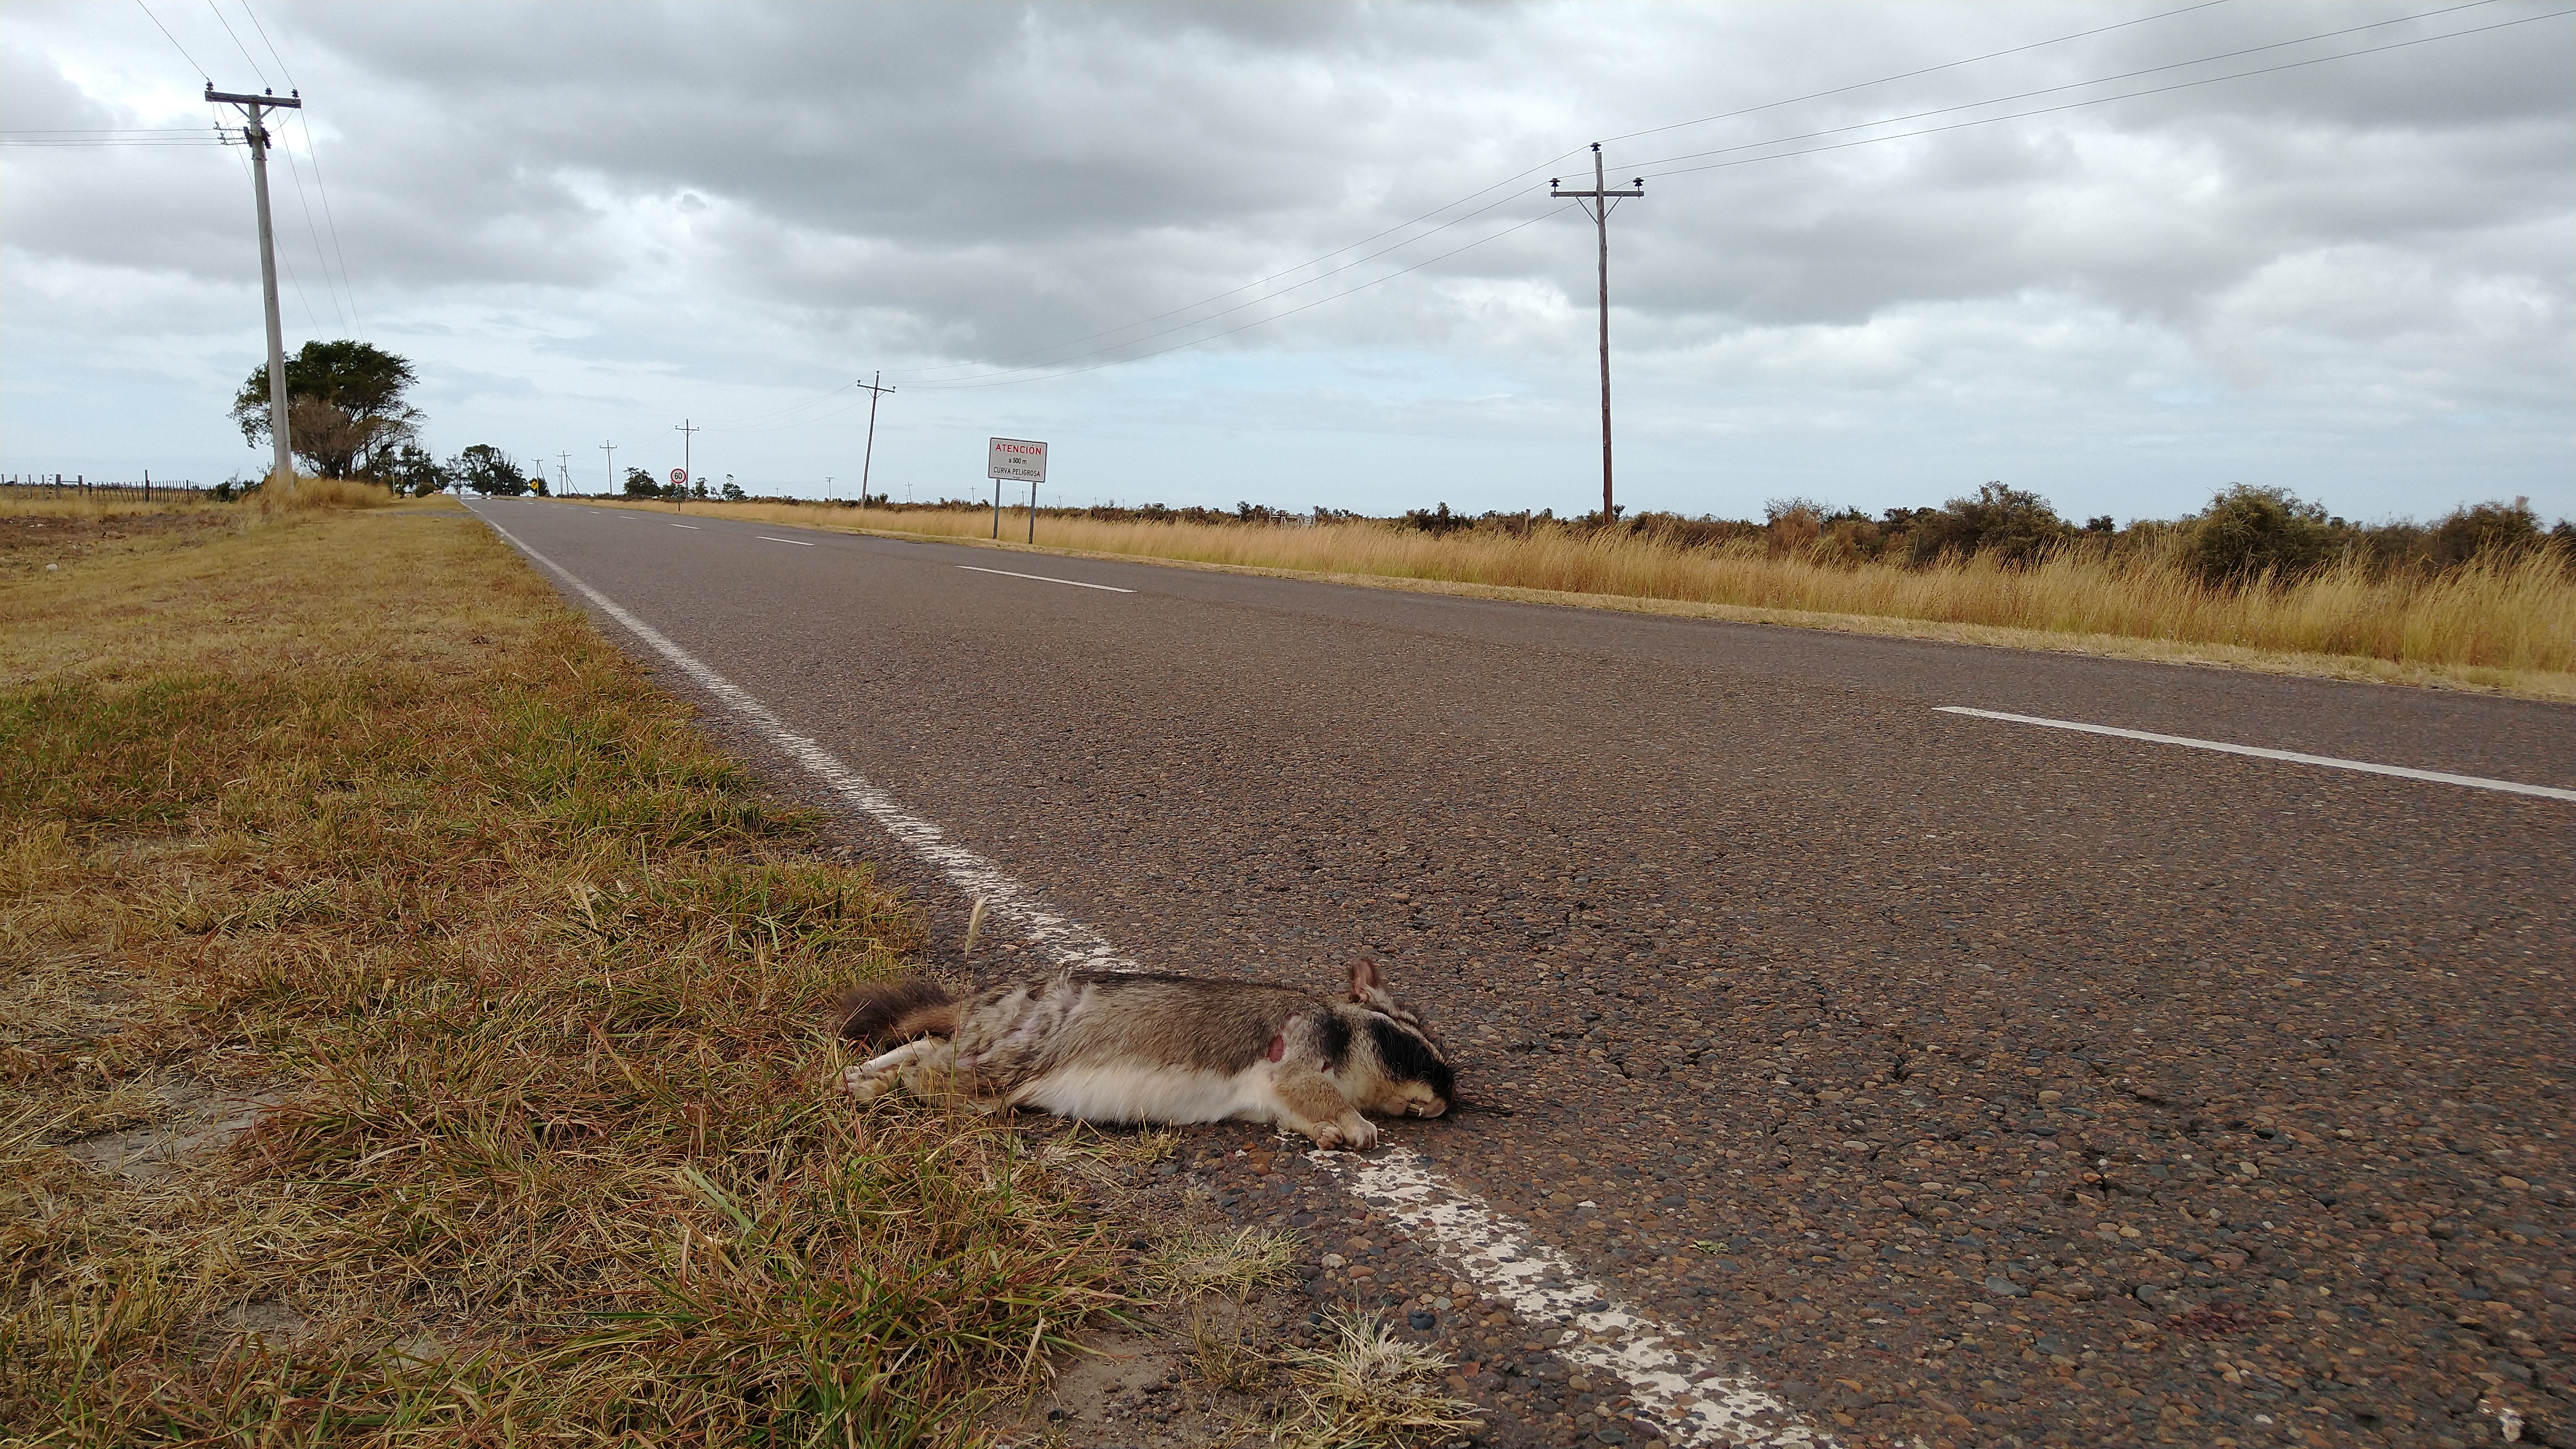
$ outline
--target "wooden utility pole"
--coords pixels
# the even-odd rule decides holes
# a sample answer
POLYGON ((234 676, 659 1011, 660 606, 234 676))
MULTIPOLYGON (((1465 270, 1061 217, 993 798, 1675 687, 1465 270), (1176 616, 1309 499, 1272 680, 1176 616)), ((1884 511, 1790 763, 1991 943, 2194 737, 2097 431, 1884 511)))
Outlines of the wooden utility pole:
POLYGON ((862 487, 859 505, 863 511, 868 502, 872 459, 873 436, 878 404, 883 394, 892 392, 898 389, 881 385, 882 372, 873 373, 873 381, 856 385, 871 392, 871 400, 866 449, 863 455, 862 487))
POLYGON ((1559 179, 1551 178, 1551 197, 1589 202, 1584 209, 1595 219, 1598 235, 1599 323, 1602 435, 1602 524, 1606 528, 1614 519, 1609 335, 1608 328, 1608 260, 1606 220, 1616 198, 1642 197, 1643 177, 1632 179, 1632 189, 1609 190, 1604 180, 1601 144, 1595 141, 1591 146, 1595 162, 1595 187, 1588 191, 1565 191, 1559 179))
POLYGON ((694 432, 702 429, 691 426, 690 421, 685 417, 682 425, 676 425, 675 429, 684 433, 684 466, 682 471, 686 480, 680 487, 679 496, 684 499, 688 495, 690 483, 694 483, 692 448, 694 432))
POLYGON ((268 91, 256 96, 213 91, 209 81, 203 95, 209 103, 233 103, 244 111, 248 122, 241 133, 251 152, 265 312, 273 452, 271 482, 290 489, 293 480, 287 380, 285 370, 276 265, 265 155, 270 139, 262 120, 267 109, 301 109, 300 90, 281 100, 268 91))
POLYGON ((618 496, 621 490, 615 473, 613 459, 616 446, 613 442, 603 442, 601 446, 607 456, 607 467, 609 487, 609 496, 618 496))

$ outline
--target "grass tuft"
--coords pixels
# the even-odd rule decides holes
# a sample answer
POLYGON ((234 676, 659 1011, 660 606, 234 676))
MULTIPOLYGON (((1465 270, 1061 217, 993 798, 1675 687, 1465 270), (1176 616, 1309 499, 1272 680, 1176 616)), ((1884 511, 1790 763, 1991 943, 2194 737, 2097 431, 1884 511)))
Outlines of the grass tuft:
POLYGON ((1335 1341, 1320 1350, 1292 1350, 1285 1359, 1302 1410, 1274 1430, 1273 1443, 1299 1449, 1361 1449, 1366 1446, 1427 1444, 1474 1430, 1479 1422, 1476 1405, 1442 1394, 1439 1382, 1452 1363, 1444 1354, 1396 1338, 1374 1313, 1335 1311, 1325 1325, 1335 1341))
POLYGON ((1244 1227, 1229 1233, 1184 1232, 1158 1243, 1144 1277, 1176 1298, 1215 1290, 1240 1299, 1260 1287, 1287 1281, 1293 1267, 1297 1242, 1292 1235, 1244 1227))

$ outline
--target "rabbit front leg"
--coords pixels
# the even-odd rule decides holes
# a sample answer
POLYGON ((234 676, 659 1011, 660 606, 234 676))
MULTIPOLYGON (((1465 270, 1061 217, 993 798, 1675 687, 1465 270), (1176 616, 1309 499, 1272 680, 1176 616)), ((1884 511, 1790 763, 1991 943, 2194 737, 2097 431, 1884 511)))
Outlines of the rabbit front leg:
POLYGON ((944 1088, 954 1057, 953 1043, 943 1038, 925 1038, 905 1044, 868 1061, 845 1069, 843 1086, 859 1104, 873 1101, 900 1085, 925 1098, 940 1094, 934 1083, 944 1088))
POLYGON ((1378 1128, 1350 1104, 1334 1081, 1308 1064, 1284 1063, 1273 1081, 1277 1123, 1283 1127, 1310 1136, 1319 1148, 1364 1151, 1377 1145, 1378 1128))

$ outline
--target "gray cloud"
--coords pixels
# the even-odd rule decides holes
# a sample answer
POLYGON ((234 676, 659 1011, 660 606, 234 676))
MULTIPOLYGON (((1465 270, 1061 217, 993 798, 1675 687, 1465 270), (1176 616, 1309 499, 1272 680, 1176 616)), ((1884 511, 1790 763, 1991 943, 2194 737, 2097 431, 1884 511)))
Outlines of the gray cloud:
MULTIPOLYGON (((1317 268, 1170 320, 1043 351, 1089 366, 1104 340, 1144 351, 1332 296, 1485 236, 1487 244, 1383 284, 1139 368, 1023 387, 936 394, 1032 352, 1227 292, 1537 165, 1588 176, 1582 144, 2155 13, 2096 5, 264 5, 259 12, 311 104, 359 322, 424 360, 437 430, 593 433, 669 410, 753 415, 883 364, 907 388, 905 422, 956 448, 1000 411, 1037 412, 1107 436, 1140 418, 1161 421, 1117 452, 1144 485, 1177 498, 1210 485, 1189 451, 1244 434, 1272 437, 1275 476, 1401 492, 1422 466, 1350 440, 1413 430, 1423 456, 1477 458, 1453 502, 1580 505, 1590 364, 1591 227, 1548 213, 1544 170, 1493 193, 1503 204, 1322 281, 1317 268)), ((1916 501, 1999 473, 2064 474, 2070 490, 2176 512, 2231 477, 2256 474, 2339 498, 2346 511, 2427 510, 2474 492, 2564 490, 2576 240, 2576 105, 2563 64, 2565 20, 2154 96, 1812 155, 1660 176, 1612 220, 1629 446, 1641 502, 1742 511, 1765 482, 1850 475, 1853 494, 1916 501), (1727 469, 1705 467, 1706 439, 1725 438, 1727 469)), ((238 152, 10 151, 0 156, 9 454, 76 446, 29 403, 81 373, 103 330, 208 363, 185 406, 202 411, 255 359, 256 317, 240 318, 247 211, 238 152)), ((1876 128, 1842 129, 2407 15, 2396 5, 2230 4, 1896 83, 1611 142, 1614 175, 1977 119, 2543 13, 2513 0, 2284 50, 1876 128)), ((140 14, 23 3, 0 49, 6 127, 185 124, 196 79, 140 14)), ((314 320, 336 332, 338 255, 280 175, 283 244, 314 320)), ((761 468, 819 476, 840 445, 830 427, 745 436, 761 468)), ((189 49, 210 64, 241 57, 202 12, 158 7, 189 49)))

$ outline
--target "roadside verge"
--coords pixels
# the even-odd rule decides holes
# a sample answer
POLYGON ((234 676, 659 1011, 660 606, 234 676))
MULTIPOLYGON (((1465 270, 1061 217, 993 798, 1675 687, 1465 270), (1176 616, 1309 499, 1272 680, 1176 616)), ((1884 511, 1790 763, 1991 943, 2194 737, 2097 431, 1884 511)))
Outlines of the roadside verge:
POLYGON ((200 1442, 253 1432, 294 1443, 412 1433, 482 1442, 644 1435, 653 1442, 952 1442, 995 1397, 1028 1387, 1084 1321, 1127 1301, 1125 1252, 1086 1199, 1083 1174, 988 1118, 912 1107, 852 1114, 813 1087, 838 1061, 814 1009, 840 985, 894 970, 920 937, 914 913, 690 728, 687 713, 465 513, 443 502, 257 522, 212 510, 108 538, 62 522, 10 543, 0 664, 0 1210, 0 1434, 74 1443, 200 1442))

